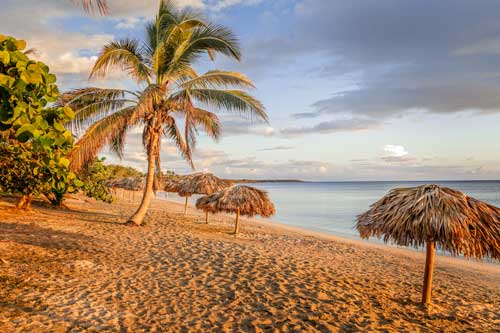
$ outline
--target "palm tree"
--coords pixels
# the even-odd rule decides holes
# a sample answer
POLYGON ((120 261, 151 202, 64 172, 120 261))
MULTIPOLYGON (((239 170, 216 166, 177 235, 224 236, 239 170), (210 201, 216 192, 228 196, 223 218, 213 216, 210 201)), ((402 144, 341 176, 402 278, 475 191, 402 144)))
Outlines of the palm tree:
POLYGON ((109 14, 109 8, 106 0, 79 0, 84 10, 88 13, 94 13, 96 9, 101 15, 105 15, 109 14))
POLYGON ((199 128, 216 141, 220 136, 221 128, 217 115, 207 110, 211 108, 250 117, 256 117, 268 121, 263 105, 256 99, 241 89, 254 87, 251 81, 240 73, 214 70, 198 75, 193 67, 193 63, 205 54, 212 59, 218 53, 240 60, 241 55, 236 38, 229 30, 221 26, 206 22, 197 14, 189 10, 177 10, 170 1, 161 1, 156 19, 146 25, 146 39, 142 41, 131 39, 116 40, 104 46, 89 77, 105 77, 112 69, 121 68, 138 84, 138 90, 87 88, 71 91, 63 95, 61 103, 71 106, 77 115, 71 126, 84 127, 90 125, 85 133, 77 142, 71 156, 73 170, 78 170, 96 155, 107 144, 121 157, 124 147, 124 138, 129 129, 138 125, 143 125, 143 142, 147 155, 147 175, 143 197, 139 207, 129 222, 141 225, 150 202, 155 178, 160 172, 160 150, 161 138, 165 136, 176 144, 182 155, 194 169, 192 151, 196 143, 196 135, 199 128), (183 117, 184 127, 183 132, 177 127, 178 116, 183 117))

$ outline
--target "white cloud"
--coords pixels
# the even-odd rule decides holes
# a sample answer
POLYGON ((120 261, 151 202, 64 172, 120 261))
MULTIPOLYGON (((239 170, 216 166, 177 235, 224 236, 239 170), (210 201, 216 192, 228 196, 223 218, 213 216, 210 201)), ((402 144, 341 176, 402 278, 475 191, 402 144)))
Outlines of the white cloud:
POLYGON ((258 4, 263 1, 261 0, 220 0, 216 1, 212 1, 214 6, 210 6, 212 10, 216 11, 220 11, 229 7, 231 7, 237 5, 247 5, 245 6, 258 4))
POLYGON ((122 19, 115 25, 115 28, 120 29, 132 29, 136 27, 144 22, 145 21, 140 18, 136 17, 130 17, 122 19))
POLYGON ((389 156, 394 157, 402 157, 408 155, 408 152, 404 146, 400 145, 394 145, 390 144, 384 146, 384 150, 389 156))

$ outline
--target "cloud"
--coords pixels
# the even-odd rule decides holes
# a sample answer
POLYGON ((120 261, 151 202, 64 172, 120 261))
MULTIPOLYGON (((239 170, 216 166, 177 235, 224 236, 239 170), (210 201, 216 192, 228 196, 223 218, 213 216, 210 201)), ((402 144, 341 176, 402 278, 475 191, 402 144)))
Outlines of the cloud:
POLYGON ((401 145, 395 145, 389 144, 385 145, 383 149, 386 155, 380 158, 384 161, 388 163, 414 163, 418 161, 415 157, 409 155, 409 153, 405 147, 401 145))
MULTIPOLYGON (((159 1, 157 0, 144 0, 140 1, 134 0, 108 0, 112 17, 153 17, 157 10, 159 1)), ((263 0, 174 0, 174 2, 177 6, 182 8, 189 7, 196 10, 202 10, 210 12, 220 12, 228 8, 235 6, 250 6, 259 4, 263 0)))
POLYGON ((366 118, 349 118, 345 119, 336 119, 328 121, 321 122, 313 126, 291 127, 280 130, 280 134, 288 136, 302 135, 307 134, 323 134, 339 132, 351 131, 355 131, 370 130, 380 127, 380 123, 378 121, 366 118))
POLYGON ((248 135, 254 135, 270 137, 274 135, 276 131, 274 128, 265 123, 259 122, 256 123, 251 121, 236 118, 228 116, 222 120, 222 129, 223 137, 231 136, 248 135))
POLYGON ((384 146, 384 150, 389 156, 396 157, 402 157, 408 155, 408 152, 404 146, 400 145, 394 145, 390 144, 384 146))
POLYGON ((269 71, 288 71, 290 66, 309 75, 316 75, 324 79, 349 79, 352 87, 347 90, 324 97, 312 105, 313 111, 293 114, 291 118, 300 119, 312 118, 325 114, 361 116, 382 120, 403 116, 410 112, 454 113, 467 111, 500 112, 500 74, 490 69, 500 67, 500 38, 500 23, 496 14, 500 9, 500 2, 487 1, 480 4, 466 0, 420 1, 368 0, 336 1, 302 0, 297 2, 293 11, 280 21, 287 34, 260 36, 245 46, 244 70, 258 76, 269 71))
POLYGON ((277 151, 290 150, 294 148, 293 146, 283 145, 279 145, 277 146, 266 148, 260 149, 257 151, 277 151))
POLYGON ((218 1, 210 1, 209 3, 210 8, 211 6, 211 10, 218 11, 237 5, 243 5, 247 6, 254 5, 258 4, 262 2, 262 0, 222 0, 218 1), (213 3, 212 7, 211 5, 210 7, 210 3, 213 3))
POLYGON ((315 118, 319 116, 320 114, 316 112, 305 112, 301 113, 295 113, 291 114, 291 117, 294 119, 304 119, 315 118))
POLYGON ((120 29, 133 29, 140 25, 144 23, 144 20, 140 18, 136 17, 127 17, 129 18, 120 19, 118 23, 115 26, 115 28, 120 29))

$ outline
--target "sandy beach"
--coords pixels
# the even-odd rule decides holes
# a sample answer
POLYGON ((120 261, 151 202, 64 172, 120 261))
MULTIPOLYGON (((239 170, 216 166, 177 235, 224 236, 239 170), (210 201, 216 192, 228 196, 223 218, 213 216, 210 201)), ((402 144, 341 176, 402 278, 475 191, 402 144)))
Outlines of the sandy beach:
POLYGON ((231 235, 234 219, 230 216, 212 216, 209 225, 203 224, 204 216, 190 207, 188 217, 182 216, 182 204, 155 200, 146 218, 146 226, 134 227, 122 225, 136 206, 125 200, 110 205, 80 198, 67 200, 67 210, 58 210, 36 203, 34 213, 18 212, 13 209, 13 199, 0 197, 0 332, 496 332, 500 331, 500 266, 437 256, 433 292, 434 307, 428 312, 419 306, 424 258, 423 253, 307 232, 273 223, 244 221, 239 238, 231 235))

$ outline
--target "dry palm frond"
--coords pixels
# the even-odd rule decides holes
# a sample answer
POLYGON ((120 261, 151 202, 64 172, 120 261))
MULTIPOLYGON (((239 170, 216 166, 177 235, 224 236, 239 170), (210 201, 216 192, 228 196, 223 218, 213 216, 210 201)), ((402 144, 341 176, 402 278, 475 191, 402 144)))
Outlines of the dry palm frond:
POLYGON ((251 217, 257 215, 265 217, 269 217, 275 214, 275 209, 274 205, 269 198, 267 192, 252 187, 240 185, 228 188, 213 194, 202 197, 197 200, 196 205, 197 208, 211 213, 225 212, 230 213, 236 213, 239 209, 239 214, 251 217))
POLYGON ((232 185, 231 183, 225 180, 221 179, 210 173, 198 173, 190 176, 179 184, 177 192, 182 196, 196 194, 211 194, 222 190, 232 185))
POLYGON ((425 185, 415 188, 395 189, 372 205, 370 210, 358 217, 356 227, 363 239, 372 236, 383 238, 384 242, 391 241, 402 246, 422 246, 429 242, 433 241, 441 248, 455 255, 462 254, 466 257, 474 257, 480 259, 486 257, 500 259, 500 209, 496 207, 467 196, 463 193, 455 190, 435 185, 425 185))
POLYGON ((108 15, 109 13, 109 8, 106 0, 80 0, 81 4, 85 11, 92 14, 94 13, 96 9, 102 15, 108 15))
POLYGON ((74 146, 69 155, 71 162, 70 168, 74 171, 78 171, 89 161, 93 159, 106 144, 112 144, 112 148, 114 147, 120 150, 123 146, 123 134, 126 129, 136 124, 138 120, 134 117, 135 109, 131 107, 122 110, 102 119, 91 126, 87 131, 84 136, 82 136, 74 146))

